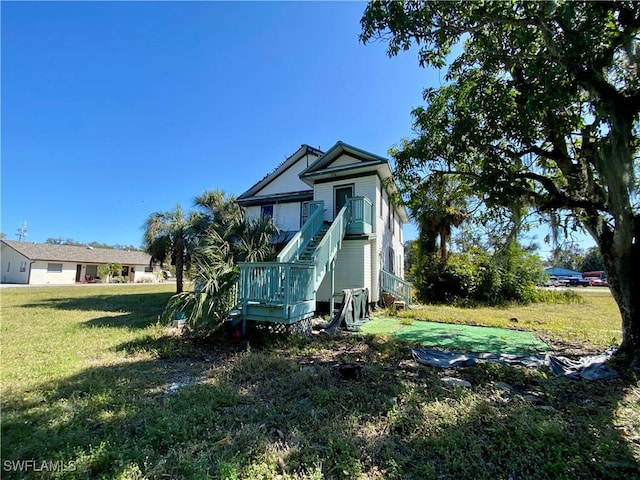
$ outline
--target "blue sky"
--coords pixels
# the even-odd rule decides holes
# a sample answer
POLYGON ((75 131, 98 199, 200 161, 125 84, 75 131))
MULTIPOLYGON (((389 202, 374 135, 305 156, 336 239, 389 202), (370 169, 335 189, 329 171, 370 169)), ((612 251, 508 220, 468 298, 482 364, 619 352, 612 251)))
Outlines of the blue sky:
MULTIPOLYGON (((117 244, 141 245, 141 225, 151 212, 171 210, 178 203, 188 210, 194 197, 206 190, 221 189, 238 196, 304 143, 326 150, 339 140, 383 156, 392 145, 411 134, 411 109, 421 104, 424 87, 441 85, 443 73, 418 68, 416 54, 411 52, 389 59, 382 44, 361 45, 358 38, 365 2, 66 2, 2 2, 2 210, 1 227, 8 239, 15 239, 18 228, 27 221, 29 241, 41 242, 51 237, 117 244)), ((416 237, 414 226, 405 227, 405 239, 416 237)))
POLYGON ((2 3, 2 231, 13 240, 18 228, 27 220, 29 241, 43 241, 50 237, 135 245, 141 244, 141 225, 150 213, 172 209, 177 203, 190 208, 193 197, 207 189, 220 189, 239 195, 304 143, 326 150, 339 140, 384 156, 390 146, 411 133, 410 110, 421 103, 422 88, 439 81, 439 74, 418 68, 415 54, 388 59, 383 44, 364 46, 358 42, 359 22, 366 3, 194 2, 2 3))

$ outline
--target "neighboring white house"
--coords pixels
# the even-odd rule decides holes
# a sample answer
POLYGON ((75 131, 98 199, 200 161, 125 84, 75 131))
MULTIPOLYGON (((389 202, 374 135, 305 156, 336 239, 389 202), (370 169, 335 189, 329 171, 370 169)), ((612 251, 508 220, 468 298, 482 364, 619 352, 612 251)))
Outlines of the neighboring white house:
MULTIPOLYGON (((323 201, 325 222, 332 222, 349 197, 365 197, 371 213, 367 221, 369 225, 362 233, 345 235, 335 261, 334 294, 348 288, 369 288, 371 302, 378 302, 380 289, 380 271, 383 270, 400 278, 404 278, 403 224, 410 222, 405 208, 391 201, 396 190, 388 160, 339 141, 325 153, 307 145, 303 145, 272 172, 238 197, 238 203, 246 207, 248 217, 271 216, 280 229, 289 232, 291 236, 298 231, 309 215, 309 202, 323 201)), ((328 274, 317 289, 317 301, 329 301, 332 296, 328 274)))
POLYGON ((1 283, 40 285, 60 285, 93 282, 98 278, 98 266, 114 263, 122 265, 121 275, 128 277, 129 282, 148 282, 156 280, 160 271, 160 266, 150 267, 150 256, 144 252, 65 245, 35 243, 1 240, 1 283))

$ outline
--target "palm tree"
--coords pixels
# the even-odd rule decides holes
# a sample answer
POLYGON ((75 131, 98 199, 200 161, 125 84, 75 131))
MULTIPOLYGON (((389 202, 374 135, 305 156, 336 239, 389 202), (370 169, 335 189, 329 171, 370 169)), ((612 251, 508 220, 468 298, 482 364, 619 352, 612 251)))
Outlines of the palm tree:
POLYGON ((447 256, 447 243, 451 236, 452 227, 457 227, 470 217, 467 212, 467 198, 459 183, 442 175, 435 174, 418 186, 419 195, 413 198, 410 207, 413 215, 419 225, 421 237, 427 250, 435 251, 435 239, 439 237, 440 258, 444 260, 447 256))
POLYGON ((278 229, 271 218, 263 217, 252 219, 247 218, 245 209, 237 203, 234 195, 227 196, 223 191, 218 190, 214 191, 208 191, 195 198, 194 203, 199 209, 196 224, 199 240, 203 247, 203 251, 206 251, 205 246, 214 246, 227 253, 229 261, 236 263, 246 261, 261 261, 269 259, 276 253, 272 243, 272 237, 278 233, 278 229))
POLYGON ((169 258, 171 263, 176 269, 176 294, 183 293, 183 271, 190 268, 194 244, 195 226, 197 219, 192 213, 186 217, 181 207, 177 205, 174 210, 167 212, 155 212, 148 217, 143 226, 144 232, 144 250, 151 255, 151 262, 159 262, 162 266, 169 258))
POLYGON ((271 259, 276 252, 271 240, 278 230, 271 218, 247 219, 245 208, 237 204, 235 197, 226 195, 223 191, 204 192, 196 198, 194 204, 200 209, 193 215, 192 228, 195 232, 196 242, 192 259, 195 266, 194 291, 174 296, 165 310, 165 315, 171 319, 179 310, 187 312, 187 325, 191 330, 206 334, 210 334, 223 323, 233 305, 234 294, 239 274, 238 262, 249 261, 262 261, 271 259))

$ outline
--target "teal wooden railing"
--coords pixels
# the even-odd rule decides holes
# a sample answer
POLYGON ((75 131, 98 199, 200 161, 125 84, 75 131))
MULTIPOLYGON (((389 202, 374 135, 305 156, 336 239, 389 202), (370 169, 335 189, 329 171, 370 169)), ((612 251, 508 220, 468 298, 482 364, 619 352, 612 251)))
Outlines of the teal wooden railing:
POLYGON ((314 292, 309 282, 310 274, 313 269, 312 265, 293 263, 260 262, 242 263, 240 267, 251 267, 241 269, 242 302, 258 302, 270 305, 293 304, 313 299, 314 292))
POLYGON ((309 202, 309 217, 302 227, 286 245, 277 257, 277 262, 291 262, 297 260, 300 254, 306 247, 312 239, 320 230, 323 224, 324 202, 320 201, 309 202))
POLYGON ((410 283, 395 275, 384 270, 380 270, 380 289, 382 293, 388 293, 403 301, 408 305, 411 305, 412 293, 412 287, 410 283))
POLYGON ((367 197, 353 197, 348 199, 348 221, 347 234, 367 234, 372 233, 373 224, 372 219, 372 203, 367 197))
POLYGON ((314 253, 312 262, 315 268, 313 282, 313 289, 317 290, 337 253, 337 251, 341 248, 341 244, 347 229, 351 202, 348 201, 335 218, 330 227, 318 245, 314 253))

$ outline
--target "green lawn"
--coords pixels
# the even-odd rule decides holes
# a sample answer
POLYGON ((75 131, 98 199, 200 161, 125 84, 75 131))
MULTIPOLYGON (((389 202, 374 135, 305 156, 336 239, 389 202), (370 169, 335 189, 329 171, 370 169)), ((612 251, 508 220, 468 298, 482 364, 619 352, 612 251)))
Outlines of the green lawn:
MULTIPOLYGON (((218 344, 196 345, 186 342, 156 321, 173 287, 166 285, 96 286, 83 287, 1 289, 2 478, 218 478, 311 479, 315 478, 518 479, 632 478, 640 474, 640 389, 636 380, 628 378, 589 383, 553 378, 543 371, 488 364, 443 371, 413 363, 408 343, 380 336, 342 334, 333 338, 222 340, 218 344), (361 375, 348 381, 336 375, 335 364, 354 361, 364 366, 361 375), (471 388, 454 387, 442 381, 443 376, 469 380, 471 388)), ((545 329, 561 340, 577 343, 576 326, 551 328, 570 316, 575 305, 544 306, 545 329)), ((520 311, 485 309, 482 318, 502 320, 505 315, 518 316, 517 327, 540 328, 520 311)), ((609 330, 606 317, 578 327, 590 338, 590 330, 609 330)), ((426 308, 420 311, 431 320, 453 320, 426 308)))

